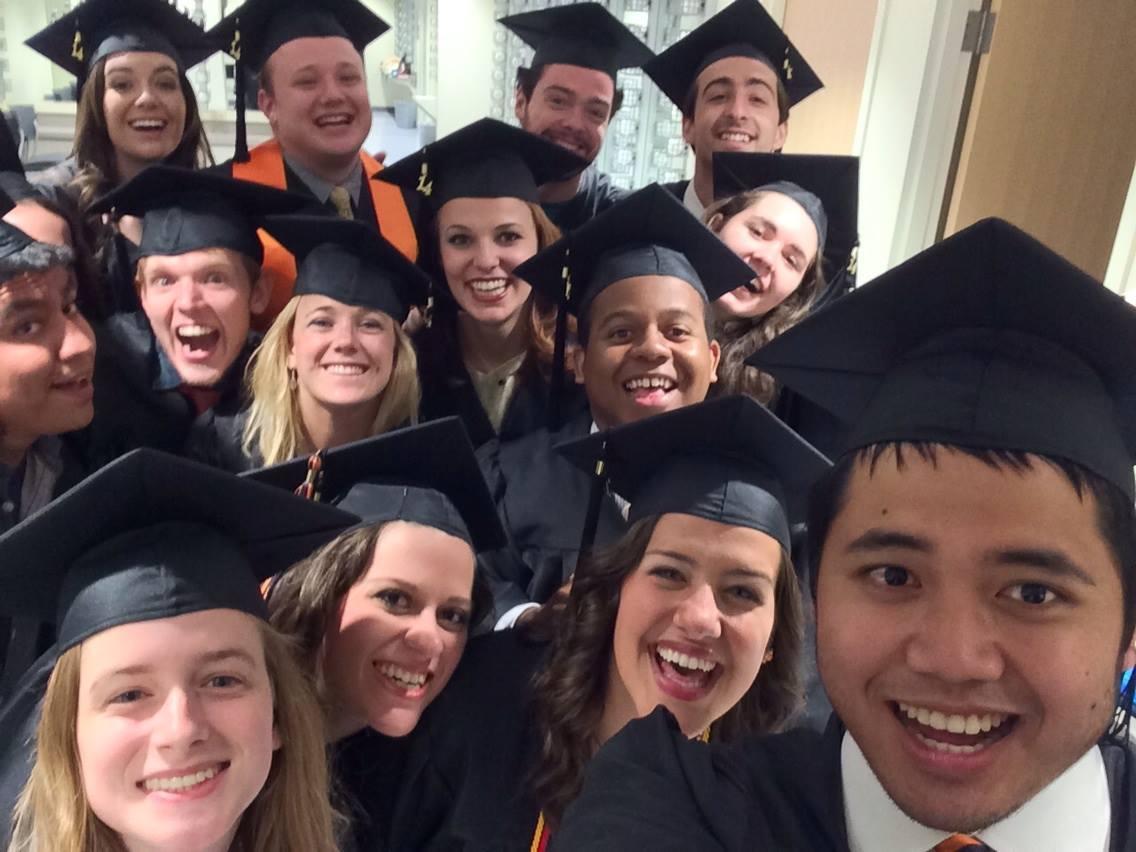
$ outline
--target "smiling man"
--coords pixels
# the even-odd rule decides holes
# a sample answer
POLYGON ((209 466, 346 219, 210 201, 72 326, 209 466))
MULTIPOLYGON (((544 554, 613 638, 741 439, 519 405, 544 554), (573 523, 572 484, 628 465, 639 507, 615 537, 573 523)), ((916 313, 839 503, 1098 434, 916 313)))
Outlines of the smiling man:
MULTIPOLYGON (((235 159, 221 167, 234 177, 306 195, 331 213, 370 224, 412 261, 417 257, 417 241, 405 197, 396 186, 372 179, 383 166, 361 149, 373 124, 362 51, 390 27, 358 0, 248 0, 209 32, 237 61, 238 139, 235 159), (248 151, 244 147, 244 73, 258 73, 257 105, 269 120, 274 138, 248 151)), ((277 242, 266 236, 264 265, 272 284, 269 302, 256 327, 264 329, 291 297, 296 271, 293 259, 277 242)))
MULTIPOLYGON (((590 477, 553 450, 557 444, 703 401, 716 378, 720 351, 713 335, 711 301, 751 277, 752 271, 662 188, 655 184, 637 192, 516 268, 516 274, 577 321, 576 381, 583 385, 589 409, 561 424, 506 441, 491 441, 478 452, 510 538, 510 547, 483 559, 494 591, 500 627, 509 626, 529 605, 546 601, 574 571, 591 488, 590 477)), ((607 495, 600 508, 598 542, 605 543, 626 527, 620 503, 607 495)))
POLYGON ((296 212, 308 203, 304 197, 206 172, 155 165, 96 204, 97 210, 141 217, 142 230, 134 276, 142 312, 114 315, 99 331, 100 350, 96 370, 95 418, 88 447, 91 464, 102 464, 135 447, 148 446, 177 453, 183 450, 195 420, 207 410, 217 415, 235 415, 241 404, 241 384, 245 366, 258 337, 250 334, 250 319, 264 309, 269 288, 259 270, 263 252, 256 228, 267 214, 296 212))
POLYGON ((550 219, 563 230, 574 230, 627 194, 611 184, 609 177, 594 167, 608 128, 623 99, 623 90, 616 86, 616 76, 619 69, 640 67, 655 55, 622 23, 599 3, 588 1, 503 17, 498 21, 536 50, 530 66, 517 68, 514 112, 523 129, 563 146, 587 161, 589 167, 563 180, 545 184, 540 189, 541 202, 550 219))
POLYGON ((693 752, 677 739, 659 713, 598 758, 600 767, 564 826, 565 849, 674 849, 997 850, 1069 849, 1118 852, 1136 844, 1135 764, 1119 693, 1120 672, 1136 663, 1136 526, 1133 473, 1136 444, 1132 341, 1136 336, 1136 310, 1005 221, 986 220, 938 245, 810 318, 761 350, 760 366, 852 424, 847 451, 814 490, 810 512, 819 669, 836 713, 825 735, 800 733, 754 741, 732 750, 693 752))
POLYGON ((697 217, 714 201, 713 152, 780 152, 787 137, 790 108, 824 85, 775 21, 756 0, 736 0, 647 63, 643 69, 682 113, 682 136, 695 155, 694 179, 667 185, 697 217))

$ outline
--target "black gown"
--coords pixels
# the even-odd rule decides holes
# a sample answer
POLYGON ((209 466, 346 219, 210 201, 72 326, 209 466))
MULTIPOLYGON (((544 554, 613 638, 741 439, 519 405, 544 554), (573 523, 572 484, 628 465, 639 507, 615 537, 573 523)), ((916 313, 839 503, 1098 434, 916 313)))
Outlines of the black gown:
MULTIPOLYGON (((93 470, 138 447, 150 447, 176 454, 183 454, 199 415, 192 401, 177 389, 176 376, 162 354, 144 314, 135 313, 114 316, 96 329, 97 344, 94 381, 94 421, 83 434, 82 442, 85 465, 93 470)), ((231 416, 243 407, 242 380, 248 359, 259 340, 257 334, 251 336, 222 379, 214 387, 219 397, 208 416, 231 416)))
MULTIPOLYGON (((438 314, 430 328, 423 328, 415 335, 414 342, 418 357, 418 368, 421 390, 420 419, 426 421, 451 416, 460 417, 475 449, 496 438, 511 440, 548 426, 550 384, 528 357, 521 366, 499 430, 494 430, 463 360, 458 346, 455 315, 448 310, 438 314)), ((587 404, 582 392, 569 378, 564 385, 562 411, 572 413, 580 411, 587 404)))
POLYGON ((627 191, 614 186, 607 174, 599 171, 593 163, 582 173, 580 185, 576 195, 568 201, 542 204, 542 208, 550 220, 564 233, 578 228, 628 195, 627 191))
POLYGON ((414 732, 411 761, 414 770, 406 772, 388 849, 404 852, 488 852, 492 850, 529 850, 541 809, 531 794, 530 776, 535 767, 538 751, 530 710, 531 680, 544 664, 550 646, 526 639, 520 631, 508 630, 472 639, 456 673, 414 732))
POLYGON ((390 831, 408 763, 411 737, 394 738, 382 735, 369 727, 329 746, 333 804, 349 821, 346 835, 340 838, 340 852, 380 852, 396 848, 389 845, 390 831))
MULTIPOLYGON (((491 586, 498 618, 517 604, 533 601, 543 604, 568 578, 575 569, 591 488, 591 476, 573 465, 553 449, 559 443, 588 435, 592 421, 586 410, 577 414, 555 433, 544 428, 512 441, 491 442, 478 451, 478 458, 507 533, 508 546, 481 556, 480 561, 491 586)), ((628 528, 617 502, 607 493, 602 500, 595 542, 598 547, 612 542, 628 528)))
MULTIPOLYGON (((631 723, 599 751, 589 765, 582 793, 569 808, 551 847, 554 851, 616 852, 639 849, 657 852, 752 852, 756 850, 786 850, 790 852, 848 852, 840 758, 843 729, 834 719, 823 734, 805 730, 747 740, 732 746, 695 748, 681 736, 671 714, 660 708, 646 718, 631 723)), ((1111 742, 1101 742, 1112 798, 1113 823, 1109 852, 1128 852, 1136 847, 1136 787, 1130 774, 1136 770, 1131 749, 1111 742)))
POLYGON ((234 473, 240 473, 263 466, 259 454, 254 451, 252 456, 246 454, 242 448, 244 431, 248 418, 248 408, 242 408, 234 412, 219 413, 211 409, 203 413, 194 421, 186 446, 186 456, 207 465, 234 473))

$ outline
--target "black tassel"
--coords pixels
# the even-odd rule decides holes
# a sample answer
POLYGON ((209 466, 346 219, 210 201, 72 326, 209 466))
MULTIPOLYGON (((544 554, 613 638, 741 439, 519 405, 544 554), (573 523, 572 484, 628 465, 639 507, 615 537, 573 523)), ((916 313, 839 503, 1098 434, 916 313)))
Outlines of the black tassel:
POLYGON ((236 105, 236 120, 234 162, 245 163, 250 160, 247 138, 247 133, 245 112, 246 106, 246 70, 243 63, 238 58, 234 70, 234 86, 236 105))
POLYGON ((562 421, 562 403, 564 391, 568 309, 570 302, 572 284, 570 270, 568 265, 570 248, 566 248, 562 270, 562 278, 564 283, 559 302, 555 328, 553 367, 549 393, 549 431, 558 431, 562 421))
POLYGON ((607 482, 605 457, 606 453, 606 441, 601 448, 601 455, 596 461, 591 482, 586 516, 580 544, 577 566, 583 565, 589 556, 594 544, 600 511, 607 482))

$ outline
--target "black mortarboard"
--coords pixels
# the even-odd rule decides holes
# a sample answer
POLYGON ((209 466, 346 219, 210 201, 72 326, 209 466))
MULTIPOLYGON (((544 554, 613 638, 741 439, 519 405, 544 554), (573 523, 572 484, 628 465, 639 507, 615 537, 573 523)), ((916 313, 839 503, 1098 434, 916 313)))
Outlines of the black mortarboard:
POLYGON ((618 69, 643 66, 655 54, 599 2, 581 2, 506 16, 497 20, 535 50, 532 67, 550 64, 566 64, 580 66, 605 72, 614 79, 618 69))
POLYGON ((341 37, 349 40, 359 52, 389 29, 389 25, 359 0, 247 0, 209 31, 208 36, 223 47, 236 64, 235 75, 235 90, 237 117, 235 159, 239 162, 247 161, 249 156, 244 112, 246 74, 259 72, 272 54, 287 42, 301 38, 341 37))
POLYGON ((288 490, 298 490, 314 472, 316 498, 327 500, 373 524, 393 520, 404 520, 434 527, 469 542, 476 552, 501 547, 506 540, 496 509, 476 459, 473 448, 459 418, 448 417, 323 451, 317 458, 299 458, 242 475, 288 490))
POLYGON ((1136 308, 1032 238, 1003 220, 987 219, 934 246, 818 312, 764 346, 748 361, 852 425, 847 450, 894 441, 914 441, 1026 452, 1073 461, 1122 488, 1131 500, 1134 495, 1133 468, 1136 446, 1136 308))
POLYGON ((558 425, 567 313, 585 319, 592 302, 606 288, 625 279, 647 275, 672 276, 688 282, 708 303, 753 279, 753 270, 730 250, 674 196, 656 183, 633 193, 518 266, 513 273, 558 305, 550 415, 551 426, 558 425))
POLYGON ((263 248, 256 231, 265 215, 299 211, 312 203, 304 196, 246 181, 238 180, 212 171, 194 170, 156 164, 145 169, 128 182, 100 198, 91 208, 95 213, 142 216, 142 240, 134 253, 135 259, 152 255, 169 256, 207 248, 228 248, 259 262, 263 260, 263 248))
POLYGON ((412 306, 425 304, 430 283, 427 275, 370 226, 337 216, 269 216, 264 223, 265 229, 296 257, 299 266, 293 296, 312 294, 324 295, 345 304, 382 311, 400 323, 404 323, 412 306))
POLYGON ((773 69, 778 75, 786 90, 790 107, 824 86, 822 82, 784 32, 757 0, 736 0, 710 18, 644 65, 644 71, 676 106, 682 109, 691 87, 705 68, 717 61, 731 56, 743 56, 759 60, 773 69))
MULTIPOLYGON (((763 406, 746 396, 730 396, 692 405, 560 445, 556 449, 579 467, 607 480, 612 490, 630 503, 628 522, 666 513, 687 514, 717 522, 760 530, 779 541, 787 552, 790 548, 790 523, 803 520, 805 497, 809 488, 830 465, 826 458, 763 406)), ((586 535, 581 550, 590 549, 591 542, 586 535)))
POLYGON ((826 291, 818 295, 817 306, 854 288, 859 246, 858 215, 859 159, 851 156, 723 152, 714 152, 713 157, 714 192, 716 201, 750 189, 766 188, 788 195, 798 201, 818 226, 825 261, 826 291))
POLYGON ((491 118, 485 118, 474 122, 428 145, 377 173, 374 179, 396 184, 411 194, 415 192, 427 197, 435 210, 454 198, 490 198, 513 197, 534 203, 540 201, 536 190, 540 185, 564 179, 583 170, 587 165, 586 161, 564 148, 541 137, 491 118))
POLYGON ((117 459, 0 537, 0 607, 5 612, 56 623, 60 652, 109 627, 217 608, 234 609, 262 617, 266 614, 257 583, 301 558, 358 520, 346 511, 313 503, 255 482, 249 482, 201 464, 142 448, 117 459))
POLYGON ((26 40, 27 45, 78 78, 80 90, 89 71, 98 61, 114 53, 129 52, 157 52, 169 56, 183 73, 215 52, 216 48, 201 27, 166 0, 86 0, 26 40))

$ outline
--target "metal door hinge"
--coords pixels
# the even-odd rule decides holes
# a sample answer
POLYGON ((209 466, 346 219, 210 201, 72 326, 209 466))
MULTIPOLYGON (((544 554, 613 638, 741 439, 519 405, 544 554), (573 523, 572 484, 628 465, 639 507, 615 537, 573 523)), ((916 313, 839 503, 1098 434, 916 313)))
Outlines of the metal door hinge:
POLYGON ((962 42, 962 51, 982 55, 989 53, 996 21, 997 14, 988 10, 972 10, 968 14, 962 42))

